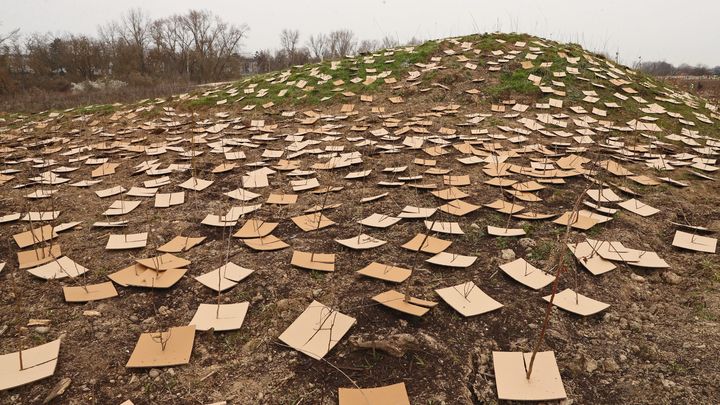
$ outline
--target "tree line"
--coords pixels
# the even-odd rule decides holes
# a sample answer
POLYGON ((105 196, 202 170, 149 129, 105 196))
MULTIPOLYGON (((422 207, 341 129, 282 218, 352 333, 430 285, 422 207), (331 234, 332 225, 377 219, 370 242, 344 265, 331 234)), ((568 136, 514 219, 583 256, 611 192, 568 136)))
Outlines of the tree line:
POLYGON ((693 66, 688 64, 682 64, 677 67, 670 63, 663 61, 652 61, 648 62, 639 62, 634 67, 635 69, 654 76, 720 76, 720 66, 710 67, 703 65, 697 65, 693 66))
POLYGON ((191 10, 186 13, 153 20, 140 9, 133 9, 124 14, 120 20, 110 22, 99 27, 96 36, 69 33, 61 35, 34 33, 21 37, 17 30, 0 37, 0 94, 17 92, 36 87, 52 90, 67 90, 71 82, 109 78, 139 83, 155 79, 173 80, 181 77, 189 81, 207 81, 225 77, 237 69, 237 57, 242 41, 247 36, 248 26, 228 23, 208 11, 191 10))
MULTIPOLYGON (((231 24, 209 11, 196 10, 152 20, 142 9, 132 9, 123 14, 121 18, 99 26, 96 35, 34 33, 23 35, 16 29, 3 35, 0 30, 0 96, 26 93, 30 91, 69 91, 73 83, 102 80, 118 80, 136 87, 151 86, 164 82, 202 83, 236 78, 244 74, 265 72, 305 63, 330 59, 397 46, 400 41, 388 36, 380 40, 359 40, 352 31, 344 29, 309 36, 304 42, 297 29, 286 29, 281 32, 277 50, 261 50, 249 55, 241 53, 243 40, 248 36, 249 28, 246 24, 231 24)), ((409 43, 418 43, 415 38, 409 43)))

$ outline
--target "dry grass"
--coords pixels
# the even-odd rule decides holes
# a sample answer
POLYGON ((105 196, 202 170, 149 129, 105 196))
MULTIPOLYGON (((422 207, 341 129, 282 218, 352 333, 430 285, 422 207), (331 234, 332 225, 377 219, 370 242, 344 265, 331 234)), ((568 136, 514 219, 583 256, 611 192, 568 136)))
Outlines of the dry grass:
POLYGON ((148 86, 128 86, 118 89, 98 90, 79 93, 75 93, 68 91, 50 91, 38 89, 32 89, 22 93, 0 97, 0 112, 13 112, 32 113, 54 109, 65 109, 85 105, 96 105, 134 102, 142 99, 167 97, 171 95, 183 93, 193 89, 195 85, 184 82, 163 82, 148 86))
POLYGON ((676 76, 672 76, 670 77, 665 77, 664 80, 684 90, 696 95, 707 98, 714 101, 720 101, 720 76, 704 77, 676 76))

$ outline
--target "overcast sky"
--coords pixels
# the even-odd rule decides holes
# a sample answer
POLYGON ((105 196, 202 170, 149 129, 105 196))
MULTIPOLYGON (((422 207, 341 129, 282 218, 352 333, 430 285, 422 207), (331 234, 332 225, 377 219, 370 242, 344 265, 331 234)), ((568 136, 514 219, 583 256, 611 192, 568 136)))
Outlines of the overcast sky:
POLYGON ((23 32, 67 32, 95 34, 99 24, 118 18, 129 8, 140 7, 152 17, 161 17, 186 11, 191 8, 205 8, 234 23, 248 23, 250 30, 242 48, 244 52, 277 47, 279 32, 284 28, 299 28, 303 43, 310 34, 344 28, 352 29, 360 39, 378 39, 390 34, 402 41, 413 37, 429 39, 496 30, 526 32, 557 40, 579 42, 589 49, 614 55, 618 51, 622 62, 631 64, 640 57, 644 60, 664 60, 676 64, 682 63, 720 65, 720 0, 661 1, 657 0, 497 0, 361 0, 353 1, 331 0, 206 0, 202 1, 180 0, 1 0, 0 33, 17 27, 23 32))

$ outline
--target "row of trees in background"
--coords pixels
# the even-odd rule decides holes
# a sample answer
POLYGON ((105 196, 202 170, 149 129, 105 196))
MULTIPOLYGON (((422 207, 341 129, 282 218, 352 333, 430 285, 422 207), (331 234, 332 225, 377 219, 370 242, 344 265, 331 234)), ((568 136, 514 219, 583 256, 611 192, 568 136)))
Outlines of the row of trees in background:
POLYGON ((18 92, 37 87, 52 90, 67 90, 71 82, 109 78, 133 82, 140 82, 161 78, 168 80, 183 78, 189 81, 209 81, 225 77, 237 70, 237 57, 239 53, 241 42, 248 32, 248 26, 231 24, 207 11, 190 10, 185 14, 152 20, 140 9, 128 11, 119 21, 113 21, 100 27, 96 37, 69 33, 59 36, 35 33, 22 37, 15 31, 10 35, 0 36, 0 94, 18 92))
POLYGON ((682 64, 676 67, 674 65, 664 61, 653 61, 651 62, 641 62, 636 64, 634 68, 641 71, 654 76, 716 76, 720 75, 720 66, 716 66, 712 68, 704 65, 697 65, 693 66, 686 64, 682 64))
MULTIPOLYGON (((280 47, 275 50, 263 50, 255 52, 253 58, 255 71, 264 72, 282 69, 290 66, 321 61, 328 59, 338 59, 349 55, 370 53, 378 50, 396 47, 400 45, 399 40, 390 36, 386 36, 381 40, 358 40, 353 32, 349 30, 338 30, 325 34, 321 33, 308 36, 303 46, 299 30, 283 29, 280 35, 280 47)), ((419 39, 413 38, 406 44, 413 45, 420 43, 419 39)))
MULTIPOLYGON (((186 13, 153 20, 140 9, 133 9, 124 14, 121 19, 101 25, 96 36, 81 35, 70 33, 59 35, 35 33, 23 36, 16 30, 0 36, 0 95, 26 94, 30 91, 68 91, 73 83, 116 80, 138 87, 154 86, 159 83, 199 83, 230 79, 249 73, 260 73, 315 61, 339 58, 353 54, 398 46, 399 40, 388 36, 380 40, 359 40, 352 31, 343 29, 302 39, 299 30, 287 29, 281 31, 278 50, 262 50, 246 56, 241 53, 241 45, 249 30, 249 26, 231 24, 208 11, 191 10, 186 13)), ((420 42, 412 38, 411 43, 420 42)))

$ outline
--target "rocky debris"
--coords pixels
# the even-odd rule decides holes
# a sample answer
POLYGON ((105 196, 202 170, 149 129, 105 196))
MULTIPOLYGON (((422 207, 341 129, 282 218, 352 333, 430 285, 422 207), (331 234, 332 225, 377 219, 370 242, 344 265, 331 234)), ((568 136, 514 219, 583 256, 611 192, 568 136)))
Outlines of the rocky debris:
POLYGON ((511 249, 503 249, 500 256, 502 260, 510 261, 515 260, 516 256, 515 252, 511 249))
POLYGON ((619 370, 620 368, 613 358, 606 358, 602 363, 604 371, 609 372, 615 372, 619 370))
POLYGON ((593 373, 598 367, 598 365, 596 361, 591 358, 586 358, 584 364, 585 369, 587 373, 593 373))
POLYGON ((680 284, 681 280, 682 282, 682 277, 671 271, 667 271, 661 274, 663 275, 661 276, 665 282, 669 284, 674 285, 680 284))
POLYGON ((374 339, 362 336, 354 336, 350 338, 350 344, 358 348, 363 348, 383 351, 388 354, 395 357, 402 357, 407 351, 419 349, 419 342, 414 336, 406 333, 399 333, 397 334, 392 334, 383 338, 374 339))
POLYGON ((641 283, 645 282, 646 280, 646 278, 644 277, 631 272, 630 275, 631 280, 641 283))
POLYGON ((519 246, 520 246, 526 250, 532 249, 536 246, 536 242, 533 239, 529 238, 521 238, 518 242, 519 246))
POLYGON ((149 373, 148 374, 150 378, 154 378, 152 379, 159 377, 160 373, 160 370, 153 368, 149 371, 149 373))
POLYGON ((60 380, 48 393, 44 400, 43 399, 43 404, 49 403, 49 402, 63 394, 70 385, 72 381, 70 378, 65 377, 60 380))

